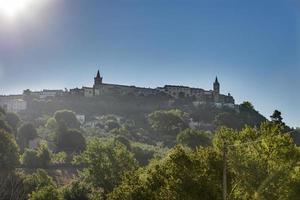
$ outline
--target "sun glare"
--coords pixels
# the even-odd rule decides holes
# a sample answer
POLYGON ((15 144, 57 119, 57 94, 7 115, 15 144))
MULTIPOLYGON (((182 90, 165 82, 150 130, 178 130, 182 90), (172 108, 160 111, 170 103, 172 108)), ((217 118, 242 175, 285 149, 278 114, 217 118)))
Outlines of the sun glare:
POLYGON ((0 0, 0 14, 2 14, 6 16, 11 17, 18 15, 20 12, 24 11, 29 4, 31 0, 0 0))

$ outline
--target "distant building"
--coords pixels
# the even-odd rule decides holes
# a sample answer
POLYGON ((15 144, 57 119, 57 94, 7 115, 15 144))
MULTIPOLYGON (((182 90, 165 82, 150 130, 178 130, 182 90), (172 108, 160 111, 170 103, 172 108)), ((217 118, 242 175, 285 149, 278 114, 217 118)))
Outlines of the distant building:
POLYGON ((94 83, 93 87, 82 87, 82 89, 75 88, 70 90, 70 93, 74 95, 79 95, 87 97, 101 96, 99 95, 104 94, 118 94, 122 95, 129 94, 136 96, 146 96, 155 95, 163 93, 175 99, 182 98, 191 98, 194 102, 199 104, 208 103, 214 103, 218 107, 228 106, 233 108, 235 103, 234 99, 229 93, 228 95, 220 94, 220 85, 217 76, 213 84, 213 90, 208 91, 200 88, 193 88, 185 86, 170 85, 166 85, 163 87, 159 87, 154 89, 150 88, 146 88, 131 86, 113 84, 103 83, 103 78, 100 74, 99 69, 95 78, 94 76, 94 83))
MULTIPOLYGON (((213 90, 206 90, 199 88, 194 88, 185 86, 171 85, 165 85, 164 87, 152 88, 148 88, 115 84, 103 83, 103 78, 98 70, 96 75, 94 78, 94 83, 92 87, 86 87, 70 89, 69 92, 61 90, 49 90, 45 89, 41 91, 36 91, 24 90, 23 95, 0 96, 0 106, 9 112, 15 112, 17 113, 27 108, 27 102, 30 102, 36 99, 41 101, 45 101, 49 99, 55 98, 67 94, 76 97, 83 97, 90 98, 107 94, 112 95, 144 96, 145 97, 161 95, 169 96, 171 98, 169 102, 182 98, 187 98, 192 100, 194 105, 213 104, 217 107, 224 107, 235 108, 235 100, 230 94, 226 95, 220 93, 220 85, 217 76, 213 84, 213 90)), ((79 120, 83 120, 81 117, 79 120)))
POLYGON ((70 94, 73 95, 77 95, 84 96, 90 98, 90 97, 99 96, 103 94, 116 94, 125 95, 144 96, 155 95, 160 92, 159 91, 155 89, 149 88, 144 88, 140 87, 123 85, 113 84, 104 83, 102 82, 103 78, 100 74, 99 69, 96 76, 94 79, 94 83, 93 87, 83 87, 80 89, 78 88, 70 89, 70 94))
POLYGON ((22 95, 10 95, 8 96, 0 96, 0 105, 2 108, 8 112, 13 112, 17 113, 21 111, 26 110, 27 106, 27 102, 22 99, 22 95))
POLYGON ((73 96, 84 96, 84 90, 83 89, 75 88, 74 89, 70 89, 70 94, 73 96))
POLYGON ((40 92, 39 97, 41 99, 55 98, 55 97, 63 95, 63 90, 48 90, 44 89, 44 90, 40 92))
POLYGON ((192 88, 185 86, 181 86, 167 85, 163 87, 157 88, 159 90, 166 93, 176 99, 177 98, 191 98, 196 102, 198 102, 198 104, 209 103, 213 103, 217 106, 223 106, 226 104, 234 105, 235 102, 233 97, 230 94, 226 95, 220 94, 220 84, 218 81, 217 76, 213 85, 213 90, 206 91, 206 90, 199 88, 192 88))
POLYGON ((50 99, 53 98, 60 96, 61 96, 65 93, 64 92, 63 90, 51 90, 45 89, 41 91, 32 91, 28 89, 27 89, 23 91, 23 96, 25 100, 33 99, 44 100, 50 99))

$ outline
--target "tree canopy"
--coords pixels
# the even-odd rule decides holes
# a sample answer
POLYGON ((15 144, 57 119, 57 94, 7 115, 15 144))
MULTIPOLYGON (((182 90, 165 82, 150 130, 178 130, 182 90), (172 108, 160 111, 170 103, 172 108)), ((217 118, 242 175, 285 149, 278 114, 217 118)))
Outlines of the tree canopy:
POLYGON ((177 135, 177 142, 192 148, 194 149, 197 147, 204 146, 209 146, 211 143, 211 137, 209 133, 202 131, 188 128, 184 130, 177 135))
POLYGON ((67 129, 61 128, 60 131, 57 132, 56 144, 57 148, 58 151, 75 152, 80 152, 84 150, 86 146, 86 142, 85 139, 80 131, 75 129, 67 129))
POLYGON ((126 147, 122 144, 116 140, 109 140, 105 141, 95 138, 89 142, 85 151, 79 156, 75 159, 77 164, 83 164, 87 166, 82 172, 82 175, 85 177, 86 181, 92 183, 95 187, 99 187, 103 188, 105 193, 112 191, 114 187, 119 184, 123 175, 127 172, 133 170, 137 167, 137 163, 134 158, 132 153, 128 151, 126 147))
POLYGON ((21 149, 23 150, 24 148, 28 147, 28 145, 29 141, 37 137, 38 137, 37 131, 33 124, 31 123, 25 123, 19 128, 18 133, 17 139, 21 149))
POLYGON ((55 112, 54 117, 57 122, 64 122, 67 127, 73 129, 78 129, 80 128, 80 124, 76 117, 75 113, 73 111, 67 110, 60 110, 55 112))
POLYGON ((206 200, 221 200, 222 198, 221 182, 222 172, 221 168, 222 164, 221 159, 213 149, 207 148, 209 149, 200 148, 193 152, 183 148, 182 146, 176 146, 161 160, 155 160, 146 167, 134 172, 130 173, 125 176, 121 185, 115 188, 109 196, 108 200, 116 200, 121 199, 125 200, 138 199, 152 200, 151 199, 167 200, 171 199, 178 200, 184 199, 189 200, 199 199, 206 200))
POLYGON ((19 163, 19 150, 15 140, 12 135, 6 132, 5 130, 1 129, 0 130, 0 169, 11 170, 13 170, 19 163))
POLYGON ((170 110, 164 111, 165 110, 157 111, 153 112, 148 115, 148 120, 151 127, 156 131, 162 134, 166 134, 176 136, 178 132, 179 132, 184 129, 187 128, 187 123, 186 116, 187 114, 182 111, 177 109, 172 109, 174 110, 170 110))

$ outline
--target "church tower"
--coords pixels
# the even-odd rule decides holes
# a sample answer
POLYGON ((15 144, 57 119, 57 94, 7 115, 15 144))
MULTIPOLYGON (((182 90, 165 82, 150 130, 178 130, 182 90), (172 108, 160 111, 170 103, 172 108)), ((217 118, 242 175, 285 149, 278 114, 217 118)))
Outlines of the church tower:
POLYGON ((98 70, 96 77, 94 79, 94 88, 97 87, 99 87, 102 83, 103 76, 102 78, 100 75, 100 71, 98 70))
POLYGON ((220 82, 219 84, 218 79, 216 76, 215 82, 213 84, 213 90, 215 94, 220 94, 220 82))
POLYGON ((220 88, 220 82, 219 84, 218 79, 216 76, 215 82, 213 84, 213 94, 214 102, 217 103, 219 102, 220 88))
POLYGON ((99 69, 95 78, 94 78, 93 93, 94 96, 99 96, 101 92, 101 88, 103 76, 102 78, 100 75, 99 69))

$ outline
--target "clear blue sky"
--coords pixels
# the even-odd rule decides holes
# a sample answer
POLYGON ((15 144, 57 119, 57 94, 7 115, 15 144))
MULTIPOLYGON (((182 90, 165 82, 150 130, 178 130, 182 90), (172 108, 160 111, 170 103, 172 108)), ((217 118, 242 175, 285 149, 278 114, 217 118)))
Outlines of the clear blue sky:
POLYGON ((92 85, 94 75, 99 67, 104 77, 104 82, 153 87, 169 84, 185 85, 210 89, 217 74, 221 84, 221 93, 231 92, 238 104, 249 99, 262 114, 268 117, 276 108, 282 111, 285 121, 291 126, 300 126, 300 0, 294 0, 39 0, 43 3, 31 7, 29 12, 24 12, 13 18, 8 18, 0 15, 0 94, 20 93, 27 88, 34 90, 46 88, 69 88, 92 85))

